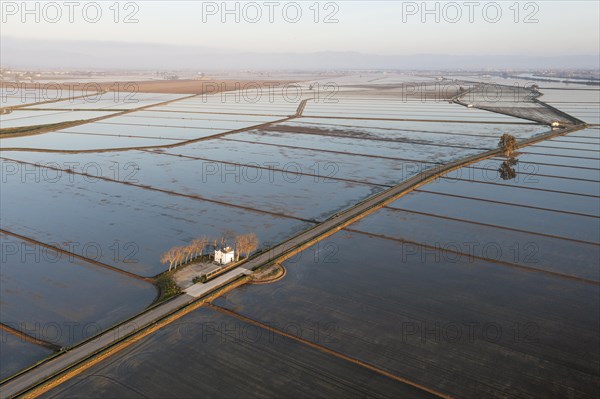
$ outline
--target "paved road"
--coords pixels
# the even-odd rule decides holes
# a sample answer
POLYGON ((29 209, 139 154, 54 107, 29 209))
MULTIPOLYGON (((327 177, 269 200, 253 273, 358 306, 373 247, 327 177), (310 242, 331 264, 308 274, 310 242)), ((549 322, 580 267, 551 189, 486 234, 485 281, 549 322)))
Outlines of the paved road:
MULTIPOLYGON (((0 399, 14 396, 25 390, 83 360, 101 350, 117 342, 126 334, 142 328, 170 314, 181 307, 241 276, 267 263, 279 261, 339 230, 396 199, 402 195, 449 171, 496 154, 499 151, 489 151, 424 172, 402 183, 376 195, 327 220, 258 256, 253 258, 234 269, 204 284, 196 284, 186 289, 185 294, 152 309, 126 323, 104 333, 98 337, 46 362, 11 380, 0 386, 0 399)), ((527 145, 553 137, 558 133, 550 133, 520 143, 520 146, 527 145)))
POLYGON ((232 270, 231 270, 220 276, 205 283, 201 283, 195 284, 188 288, 183 291, 189 296, 196 298, 206 295, 224 285, 244 275, 252 274, 252 271, 242 267, 238 267, 232 270))

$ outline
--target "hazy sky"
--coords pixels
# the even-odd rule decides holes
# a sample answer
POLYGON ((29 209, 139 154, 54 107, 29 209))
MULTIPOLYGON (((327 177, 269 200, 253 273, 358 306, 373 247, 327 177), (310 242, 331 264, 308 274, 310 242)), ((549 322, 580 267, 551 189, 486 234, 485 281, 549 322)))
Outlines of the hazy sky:
POLYGON ((314 8, 314 1, 301 2, 227 2, 227 8, 234 12, 225 16, 223 2, 180 1, 148 1, 120 2, 117 23, 113 1, 99 2, 87 6, 85 14, 82 9, 87 2, 78 2, 72 13, 73 22, 69 22, 69 7, 66 2, 31 2, 27 6, 31 13, 25 15, 21 1, 2 1, 2 35, 21 38, 91 40, 139 42, 204 46, 224 49, 266 52, 354 51, 383 54, 409 54, 440 53, 461 55, 480 54, 553 55, 578 54, 598 54, 600 45, 599 1, 551 1, 521 2, 515 7, 515 1, 497 2, 426 2, 431 14, 423 14, 423 2, 382 1, 348 1, 320 2, 314 8), (131 12, 138 23, 127 23, 123 21, 131 12), (101 15, 97 17, 96 4, 100 4, 101 15), (325 17, 333 13, 328 24, 325 17))

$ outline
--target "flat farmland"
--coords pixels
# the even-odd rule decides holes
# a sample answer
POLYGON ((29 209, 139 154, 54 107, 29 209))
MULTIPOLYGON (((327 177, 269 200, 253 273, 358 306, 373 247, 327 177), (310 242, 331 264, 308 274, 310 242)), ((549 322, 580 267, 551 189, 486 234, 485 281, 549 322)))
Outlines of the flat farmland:
POLYGON ((214 303, 261 322, 304 325, 317 322, 336 326, 336 341, 325 346, 453 396, 464 397, 505 397, 507 387, 534 396, 543 392, 545 397, 564 397, 573 389, 582 397, 593 397, 600 383, 597 373, 599 357, 588 350, 598 345, 597 331, 598 309, 595 303, 599 293, 597 286, 526 272, 483 261, 457 262, 443 258, 439 261, 422 261, 417 255, 403 259, 403 246, 396 241, 374 238, 364 234, 341 232, 327 241, 338 250, 335 256, 316 261, 311 250, 295 262, 286 262, 287 274, 285 279, 270 286, 250 286, 225 295, 214 303), (524 335, 514 337, 517 329, 524 335))
POLYGON ((559 138, 547 140, 542 144, 535 145, 535 147, 562 148, 582 149, 588 151, 593 151, 597 152, 600 151, 600 142, 596 139, 587 138, 565 137, 561 137, 559 138), (588 144, 594 144, 594 146, 588 146, 588 144))
POLYGON ((55 109, 76 109, 80 110, 91 109, 112 109, 127 110, 139 108, 174 100, 183 97, 182 95, 166 94, 151 94, 135 92, 135 87, 131 87, 131 93, 100 93, 96 94, 92 93, 83 97, 42 104, 31 105, 24 108, 32 110, 55 109))
POLYGON ((514 179, 503 180, 498 170, 504 160, 491 158, 454 171, 443 177, 443 181, 468 180, 483 183, 493 183, 503 186, 520 186, 532 189, 565 192, 576 195, 580 194, 596 196, 600 194, 597 184, 600 180, 600 171, 562 166, 529 164, 519 161, 515 169, 516 175, 514 179))
POLYGON ((23 85, 14 83, 6 83, 2 82, 0 85, 0 107, 23 107, 39 103, 52 101, 67 100, 72 101, 76 98, 82 96, 95 96, 99 94, 92 88, 85 90, 81 87, 77 88, 73 87, 65 87, 64 90, 57 86, 50 85, 46 86, 42 85, 38 85, 33 87, 23 87, 23 85))
POLYGON ((204 120, 218 122, 254 122, 263 123, 281 118, 270 116, 242 114, 217 114, 189 111, 185 112, 171 111, 159 111, 154 107, 146 110, 137 111, 127 115, 130 117, 134 117, 163 120, 161 119, 172 120, 189 120, 193 121, 198 120, 204 120))
POLYGON ((569 135, 571 137, 581 138, 596 139, 600 139, 600 127, 588 127, 588 128, 581 131, 575 132, 569 135))
MULTIPOLYGON (((0 115, 0 123, 2 129, 51 124, 92 119, 109 116, 116 112, 104 111, 46 111, 39 112, 35 111, 28 111, 16 110, 11 113, 6 115, 0 115)), ((8 139, 4 138, 3 141, 8 139)))
POLYGON ((284 134, 274 132, 252 131, 227 136, 227 140, 234 140, 253 143, 267 144, 317 150, 324 150, 350 154, 357 154, 402 160, 447 162, 479 152, 484 152, 485 148, 466 148, 443 146, 439 147, 414 143, 397 143, 350 139, 342 137, 327 137, 303 134, 302 133, 284 134))
POLYGON ((0 322, 17 330, 24 331, 40 340, 49 342, 59 347, 72 345, 138 313, 154 301, 158 293, 155 287, 150 283, 114 272, 64 253, 28 242, 6 234, 0 234, 3 249, 1 294, 3 306, 0 322))
POLYGON ((134 137, 124 136, 107 136, 87 134, 68 133, 57 131, 42 134, 4 139, 1 143, 2 150, 19 149, 31 150, 70 151, 99 151, 117 148, 130 148, 164 146, 178 142, 173 140, 161 138, 134 137))
MULTIPOLYGON (((497 156, 460 168, 418 188, 284 261, 282 266, 240 278, 250 282, 218 296, 211 303, 157 329, 48 392, 43 397, 283 396, 300 397, 592 397, 600 387, 600 354, 589 349, 598 346, 600 275, 594 262, 600 254, 599 217, 600 130, 589 128, 519 149, 512 179, 499 172, 504 158, 497 156)), ((4 329, 10 374, 48 356, 60 347, 76 345, 88 336, 83 333, 35 343, 36 326, 53 322, 95 324, 101 331, 145 309, 156 297, 155 278, 169 268, 160 261, 166 250, 205 235, 212 240, 253 232, 259 238, 257 252, 272 248, 299 233, 314 234, 364 208, 356 205, 423 172, 498 148, 499 137, 508 132, 521 142, 551 132, 548 125, 447 102, 400 101, 401 77, 371 76, 352 80, 340 78, 343 93, 335 104, 315 100, 312 95, 248 98, 248 91, 187 97, 157 93, 142 95, 138 107, 101 100, 98 109, 127 110, 124 114, 52 132, 0 140, 3 178, 0 206, 4 244, 27 243, 66 257, 62 262, 14 261, 2 263, 2 323, 16 330, 4 329), (18 350, 25 351, 24 361, 14 359, 18 350)), ((200 296, 224 280, 248 274, 269 252, 204 285, 200 282, 173 300, 142 314, 141 318, 200 296)), ((71 111, 66 102, 32 107, 23 119, 70 114, 96 112, 84 99, 72 103, 87 111, 71 111)), ((59 356, 61 364, 75 358, 88 343, 59 356)))
MULTIPOLYGON (((46 150, 87 151, 128 148, 153 147, 206 138, 215 135, 220 135, 228 131, 250 128, 250 127, 276 121, 278 117, 266 116, 192 114, 186 114, 184 118, 168 112, 155 112, 137 111, 128 114, 105 119, 97 123, 90 123, 52 132, 21 137, 7 137, 0 142, 0 146, 4 149, 14 148, 46 150)), ((19 110, 2 116, 9 119, 2 121, 2 127, 19 127, 63 122, 107 116, 113 115, 102 111, 23 111, 19 110), (18 115, 24 113, 23 117, 18 115)))
POLYGON ((348 118, 320 118, 302 117, 288 121, 283 125, 300 126, 307 124, 310 126, 316 125, 326 130, 330 129, 343 130, 343 128, 351 133, 356 131, 360 132, 363 128, 367 131, 371 129, 380 129, 391 130, 392 135, 397 130, 418 133, 436 133, 466 135, 477 137, 499 137, 504 133, 508 133, 520 139, 530 137, 547 131, 547 127, 543 125, 533 124, 517 124, 518 119, 514 119, 508 124, 502 124, 466 121, 458 122, 450 122, 444 123, 432 121, 408 121, 376 119, 363 120, 348 118))
POLYGON ((518 121, 524 123, 532 123, 526 120, 520 120, 510 116, 492 113, 473 108, 468 108, 455 104, 444 102, 407 101, 395 100, 368 101, 354 98, 347 98, 341 97, 337 103, 309 101, 303 115, 310 117, 335 117, 389 119, 405 119, 429 121, 462 121, 466 120, 476 122, 505 122, 514 123, 518 121))
POLYGON ((91 369, 42 396, 46 398, 102 397, 109 396, 140 398, 146 397, 157 398, 168 396, 187 397, 244 397, 249 395, 255 397, 292 396, 296 398, 308 398, 338 396, 352 398, 393 396, 397 397, 428 398, 437 397, 405 384, 401 384, 362 367, 323 353, 286 337, 279 336, 265 328, 249 324, 207 308, 201 308, 121 352, 108 362, 91 369), (169 374, 173 368, 179 369, 177 375, 169 374))
POLYGON ((28 342, 22 338, 8 332, 4 330, 0 330, 1 337, 0 344, 0 363, 2 366, 0 369, 0 381, 5 379, 25 368, 52 355, 53 350, 45 347, 28 342))
POLYGON ((518 138, 527 138, 548 131, 542 126, 531 127, 520 125, 505 125, 501 128, 494 129, 485 124, 479 125, 474 129, 482 129, 477 133, 467 130, 464 125, 453 126, 451 124, 441 125, 437 124, 421 126, 417 123, 409 124, 402 122, 379 127, 367 126, 352 126, 350 121, 335 120, 335 123, 309 122, 315 120, 308 118, 298 118, 262 129, 267 131, 280 132, 294 132, 328 136, 401 142, 412 141, 419 143, 432 143, 440 145, 455 145, 472 146, 475 140, 478 147, 496 147, 499 135, 509 132, 518 138), (489 128, 489 132, 485 132, 485 128, 489 128), (455 129, 459 126, 463 129, 455 129))
POLYGON ((438 162, 418 161, 406 161, 385 158, 312 149, 284 147, 266 144, 241 142, 232 140, 212 140, 166 149, 158 149, 153 151, 193 158, 234 163, 243 166, 253 166, 265 168, 268 172, 269 168, 286 171, 292 178, 294 171, 312 175, 317 179, 329 178, 363 182, 375 185, 390 185, 411 177, 423 170, 436 166, 438 162))
POLYGON ((150 125, 123 123, 115 123, 113 119, 113 122, 103 122, 89 123, 84 126, 76 127, 62 130, 61 132, 66 133, 84 134, 101 135, 117 137, 149 138, 166 139, 177 141, 186 141, 209 136, 226 132, 228 130, 209 127, 188 128, 177 126, 150 125))
MULTIPOLYGON (((594 182, 600 181, 600 169, 595 168, 583 167, 575 165, 558 165, 545 162, 538 162, 534 159, 529 162, 525 160, 532 157, 522 154, 518 156, 518 163, 516 167, 517 179, 513 179, 511 182, 526 180, 534 187, 537 182, 544 180, 537 179, 538 176, 558 178, 563 178, 563 180, 568 180, 575 181, 574 179, 585 181, 594 182)), ((473 165, 486 171, 481 173, 491 174, 485 179, 492 179, 497 182, 499 180, 493 176, 498 176, 498 169, 490 170, 491 167, 500 166, 504 159, 498 157, 494 157, 473 165)), ((456 174, 450 174, 451 177, 456 177, 456 174)), ((555 158, 554 162, 558 161, 555 158)))
MULTIPOLYGON (((259 211, 270 212, 293 218, 320 221, 382 190, 383 187, 368 183, 360 183, 328 178, 324 176, 301 175, 297 166, 276 170, 263 169, 251 166, 239 167, 214 161, 207 161, 158 153, 137 151, 105 154, 87 154, 83 156, 76 154, 25 154, 13 153, 16 159, 44 159, 33 163, 44 165, 79 165, 79 172, 87 172, 96 176, 100 172, 105 178, 114 179, 119 167, 123 173, 119 180, 128 183, 155 188, 239 207, 245 207, 259 211)), ((5 157, 12 154, 4 152, 5 157)), ((80 176, 78 180, 86 180, 80 176)))
MULTIPOLYGON (((428 162, 416 162, 339 153, 324 152, 316 150, 281 147, 259 144, 252 144, 230 141, 211 140, 170 148, 147 150, 155 153, 186 157, 205 161, 205 169, 211 169, 211 174, 219 176, 229 174, 235 181, 236 175, 256 179, 256 174, 250 175, 252 168, 264 168, 260 175, 268 176, 271 170, 281 173, 284 171, 290 175, 290 181, 294 180, 296 174, 303 173, 313 176, 317 181, 324 178, 344 179, 376 185, 390 185, 419 173, 424 168, 434 167, 438 163, 428 162), (227 170, 212 169, 210 162, 236 164, 227 166, 227 170)), ((99 153, 95 154, 72 154, 50 153, 43 154, 23 151, 3 151, 3 157, 44 165, 66 166, 65 162, 78 162, 74 169, 94 175, 101 174, 112 179, 123 180, 130 174, 138 173, 131 169, 121 170, 122 174, 114 173, 114 167, 109 170, 94 167, 93 163, 83 162, 89 157, 100 164, 109 163, 112 157, 119 159, 128 155, 137 156, 143 152, 133 150, 125 152, 99 153)), ((126 164, 120 167, 125 169, 126 164)), ((115 161, 115 166, 120 164, 115 161)))
POLYGON ((471 198, 502 203, 512 203, 526 207, 539 208, 561 212, 586 215, 600 218, 600 211, 596 207, 600 192, 596 183, 582 181, 574 181, 574 184, 562 184, 564 180, 556 179, 552 180, 548 177, 539 177, 534 186, 530 187, 529 182, 525 181, 518 184, 511 184, 501 179, 497 182, 485 181, 470 181, 443 179, 427 187, 421 188, 419 192, 450 196, 471 198), (579 192, 570 191, 571 187, 579 192))
POLYGON ((128 124, 132 126, 166 126, 171 127, 196 128, 234 130, 240 129, 275 121, 279 118, 274 117, 262 116, 255 118, 237 114, 233 115, 199 114, 189 114, 184 118, 168 115, 171 113, 162 113, 154 112, 153 116, 149 116, 147 111, 139 117, 136 112, 105 121, 107 122, 121 124, 128 124))
MULTIPOLYGON (((273 325, 320 323, 335 326, 335 342, 320 343, 325 347, 392 372, 453 397, 499 397, 540 396, 561 398, 571 395, 593 398, 600 385, 600 355, 595 349, 600 343, 598 336, 600 280, 596 261, 600 253, 600 233, 595 199, 577 202, 577 194, 568 194, 568 184, 561 195, 528 196, 528 184, 511 184, 510 180, 485 183, 445 178, 424 186, 285 262, 286 277, 270 285, 245 286, 218 299, 213 303, 246 318, 273 325), (441 193, 456 195, 455 190, 468 196, 440 198, 441 193), (509 190, 499 203, 500 190, 509 190), (586 215, 574 215, 575 208, 586 215)), ((566 167, 575 179, 581 169, 566 167)), ((304 338, 316 342, 306 330, 304 338)))
MULTIPOLYGON (((53 88, 61 92, 67 92, 76 88, 95 88, 111 92, 130 93, 134 87, 136 93, 148 94, 152 96, 177 94, 198 95, 202 94, 211 95, 222 90, 233 91, 246 87, 265 87, 265 91, 269 87, 292 85, 296 84, 296 80, 246 79, 227 79, 213 80, 209 79, 195 80, 190 79, 170 80, 142 80, 143 76, 132 76, 124 75, 115 80, 105 77, 98 77, 93 79, 85 78, 68 79, 64 82, 53 80, 23 84, 26 90, 44 90, 46 82, 49 89, 53 88)), ((16 90, 13 83, 5 83, 1 86, 9 92, 16 90)))
POLYGON ((551 155, 555 155, 561 157, 570 157, 584 159, 595 159, 600 160, 600 152, 597 150, 589 148, 586 149, 582 148, 564 148, 560 147, 540 146, 531 146, 526 148, 521 152, 524 154, 532 154, 551 155))
POLYGON ((151 108, 155 111, 188 112, 214 114, 230 114, 274 116, 278 116, 282 117, 294 115, 302 99, 307 97, 302 95, 302 90, 299 88, 290 94, 286 94, 280 90, 271 91, 249 87, 246 89, 235 92, 201 96, 186 99, 172 103, 151 108))
MULTIPOLYGON (((108 181, 86 179, 80 176, 70 183, 68 176, 63 175, 57 181, 42 178, 27 182, 15 175, 3 183, 0 208, 3 216, 2 229, 45 243, 60 243, 62 248, 70 243, 78 243, 74 250, 76 254, 85 255, 86 244, 93 243, 100 251, 90 250, 89 256, 95 260, 145 277, 153 276, 166 270, 166 266, 160 264, 160 254, 175 245, 188 245, 192 239, 202 235, 217 238, 227 230, 234 230, 238 233, 255 232, 262 244, 279 242, 312 224, 297 219, 215 203, 108 181), (123 249, 121 255, 115 259, 111 250, 117 242, 123 249), (35 206, 37 198, 45 198, 43 207, 35 206), (80 223, 70 223, 75 217, 80 223), (93 214, 86 210, 94 208, 93 214)), ((46 173, 50 176, 56 176, 53 171, 45 171, 34 166, 33 171, 41 176, 46 173)))
POLYGON ((576 157, 564 156, 558 157, 553 154, 544 154, 521 151, 518 157, 520 162, 539 165, 545 165, 568 166, 576 168, 589 169, 587 170, 596 171, 600 170, 600 161, 594 157, 576 157))
POLYGON ((425 214, 389 208, 385 208, 352 226, 348 229, 398 241, 404 248, 408 256, 420 257, 433 262, 442 258, 447 258, 456 261, 474 262, 478 258, 485 258, 514 267, 552 272, 576 278, 600 282, 600 272, 594 263, 600 254, 598 245, 568 241, 558 237, 544 236, 526 231, 517 231, 498 226, 444 217, 431 214, 425 214))
POLYGON ((423 213, 434 213, 439 216, 461 219, 476 222, 496 225, 507 228, 532 231, 541 234, 551 231, 556 234, 569 239, 590 242, 595 242, 600 232, 600 226, 595 218, 577 214, 559 213, 543 209, 534 209, 512 204, 492 203, 470 198, 453 197, 447 196, 440 202, 440 195, 425 192, 412 193, 404 197, 401 202, 391 203, 390 208, 423 213))
POLYGON ((556 89, 554 90, 544 90, 541 100, 561 110, 582 120, 587 123, 596 125, 600 124, 600 89, 556 89))

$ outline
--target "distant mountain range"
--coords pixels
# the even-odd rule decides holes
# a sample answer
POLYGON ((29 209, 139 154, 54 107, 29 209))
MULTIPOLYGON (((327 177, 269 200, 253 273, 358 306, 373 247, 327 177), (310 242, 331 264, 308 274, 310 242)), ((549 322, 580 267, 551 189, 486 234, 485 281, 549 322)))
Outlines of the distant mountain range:
POLYGON ((390 55, 365 54, 356 52, 338 52, 334 51, 307 53, 264 53, 231 51, 218 48, 117 42, 87 41, 57 41, 26 39, 2 36, 0 44, 0 57, 3 65, 21 68, 88 68, 157 69, 238 70, 248 69, 255 70, 333 70, 366 69, 447 70, 463 69, 468 70, 492 68, 497 69, 550 69, 569 68, 596 69, 600 68, 600 55, 542 56, 512 55, 460 55, 438 54, 390 55))

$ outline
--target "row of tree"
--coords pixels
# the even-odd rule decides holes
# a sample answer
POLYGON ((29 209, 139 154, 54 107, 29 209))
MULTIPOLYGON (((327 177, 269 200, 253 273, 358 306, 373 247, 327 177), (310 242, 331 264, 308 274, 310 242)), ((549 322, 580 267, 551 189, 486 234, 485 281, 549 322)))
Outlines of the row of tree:
POLYGON ((238 261, 241 253, 244 257, 248 257, 250 253, 257 249, 259 245, 259 241, 256 234, 252 233, 239 235, 234 235, 227 233, 218 239, 210 240, 205 236, 194 239, 188 246, 175 246, 163 253, 160 260, 162 264, 169 264, 169 271, 202 255, 207 246, 215 251, 219 245, 226 247, 228 242, 232 242, 236 257, 236 261, 238 261))

